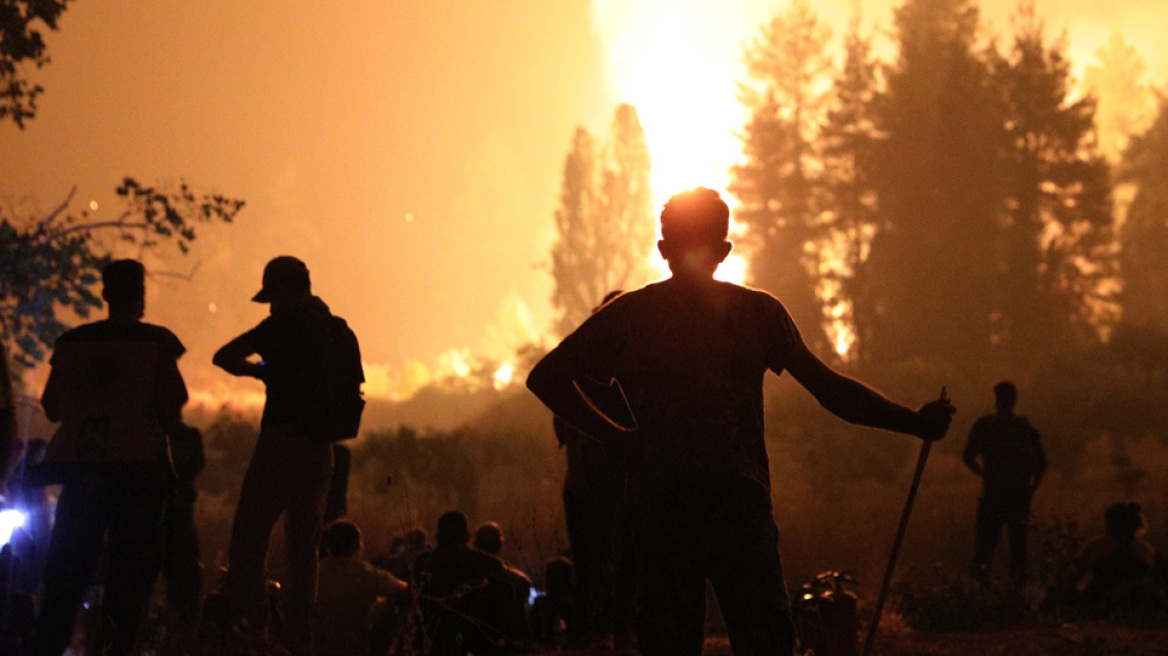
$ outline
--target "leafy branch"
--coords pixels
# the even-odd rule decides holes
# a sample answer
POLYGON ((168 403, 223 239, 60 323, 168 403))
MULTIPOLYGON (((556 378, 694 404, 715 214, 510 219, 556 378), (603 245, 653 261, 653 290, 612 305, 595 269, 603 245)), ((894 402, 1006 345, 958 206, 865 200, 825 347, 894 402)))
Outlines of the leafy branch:
POLYGON ((231 223, 245 202, 217 194, 196 192, 184 181, 175 189, 146 186, 127 176, 115 192, 125 201, 125 207, 114 219, 96 220, 86 211, 70 212, 77 190, 73 188, 63 201, 42 217, 19 217, 12 206, 0 211, 0 339, 13 345, 12 355, 22 369, 41 361, 58 336, 69 327, 60 316, 67 311, 84 320, 103 303, 95 290, 102 269, 112 258, 107 243, 129 243, 147 251, 172 242, 183 255, 188 254, 200 224, 231 223))

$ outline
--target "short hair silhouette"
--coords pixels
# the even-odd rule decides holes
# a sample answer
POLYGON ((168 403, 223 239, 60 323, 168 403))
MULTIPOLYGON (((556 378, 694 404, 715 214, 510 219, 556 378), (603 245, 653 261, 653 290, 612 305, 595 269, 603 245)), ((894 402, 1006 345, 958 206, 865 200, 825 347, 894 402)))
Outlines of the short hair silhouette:
POLYGON ((1126 501, 1111 505, 1105 512, 1105 521, 1107 528, 1107 534, 1119 542, 1131 542, 1145 525, 1141 505, 1132 501, 1126 501))
POLYGON ((996 384, 993 389, 995 394, 996 404, 1000 407, 1006 409, 1013 409, 1017 399, 1017 388, 1011 381, 1003 381, 996 384))
POLYGON ((103 285, 102 298, 113 305, 123 305, 135 303, 143 298, 145 291, 145 268, 140 262, 130 259, 122 259, 111 262, 102 269, 102 279, 103 285))
POLYGON ((493 555, 498 555, 501 553, 503 540, 503 533, 499 524, 492 521, 481 525, 476 531, 474 537, 474 546, 481 551, 493 555))
POLYGON ((361 531, 355 523, 347 520, 336 520, 327 527, 325 535, 325 544, 329 555, 336 557, 346 557, 354 555, 359 551, 361 542, 361 531))
POLYGON ((436 541, 438 547, 462 545, 466 544, 469 538, 469 524, 467 516, 459 511, 449 511, 440 516, 437 525, 436 541))
POLYGON ((427 545, 428 535, 424 528, 417 527, 407 532, 404 538, 404 544, 408 549, 417 550, 425 549, 427 545))
POLYGON ((707 244, 724 241, 728 237, 729 223, 729 208, 716 191, 703 187, 700 187, 675 194, 665 205, 660 216, 662 239, 669 242, 707 244))

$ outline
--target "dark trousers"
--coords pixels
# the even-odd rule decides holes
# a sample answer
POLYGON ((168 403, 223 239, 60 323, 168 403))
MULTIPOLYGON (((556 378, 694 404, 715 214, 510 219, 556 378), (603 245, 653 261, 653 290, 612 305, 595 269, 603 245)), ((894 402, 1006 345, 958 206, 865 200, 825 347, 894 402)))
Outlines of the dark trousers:
POLYGON ((286 588, 287 612, 282 639, 286 647, 296 654, 306 649, 311 637, 310 623, 315 604, 318 569, 318 552, 326 494, 332 474, 333 453, 331 444, 311 441, 302 437, 292 427, 262 428, 243 482, 231 532, 227 591, 234 615, 258 630, 266 630, 268 603, 266 580, 266 561, 272 529, 283 514, 285 523, 285 549, 289 566, 286 588))
POLYGON ((638 578, 638 643, 643 656, 699 656, 703 650, 707 579, 711 583, 722 611, 734 656, 772 656, 793 654, 795 632, 778 549, 778 531, 774 523, 769 493, 760 485, 735 476, 721 479, 693 481, 652 503, 633 508, 632 516, 638 578))
POLYGON ((988 499, 984 496, 979 500, 975 532, 974 565, 980 568, 988 569, 992 561, 995 548, 1003 527, 1006 529, 1009 552, 1009 576, 1016 581, 1023 581, 1026 575, 1027 557, 1027 540, 1029 516, 1029 503, 1028 499, 1016 500, 988 499))
POLYGON ((99 482, 65 484, 58 499, 55 524, 46 556, 44 580, 45 592, 30 651, 35 656, 60 656, 70 642, 76 614, 86 589, 92 581, 105 544, 108 567, 102 604, 110 654, 129 654, 160 566, 161 550, 161 522, 166 493, 165 480, 161 469, 151 468, 147 471, 109 476, 99 482))
POLYGON ((564 490, 563 497, 567 530, 570 544, 576 582, 576 599, 581 627, 571 627, 585 637, 628 633, 631 629, 635 589, 635 562, 621 484, 615 480, 603 480, 600 485, 564 490))
POLYGON ((194 510, 197 493, 192 479, 177 482, 175 491, 167 503, 164 518, 164 534, 165 544, 162 571, 166 583, 168 604, 176 611, 183 622, 193 623, 198 620, 202 596, 202 571, 199 540, 195 525, 194 510))

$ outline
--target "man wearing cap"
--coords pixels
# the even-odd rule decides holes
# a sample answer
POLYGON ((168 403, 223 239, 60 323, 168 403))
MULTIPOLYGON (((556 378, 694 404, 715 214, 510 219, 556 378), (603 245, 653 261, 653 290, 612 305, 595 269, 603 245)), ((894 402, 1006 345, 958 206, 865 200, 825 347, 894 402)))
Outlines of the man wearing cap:
POLYGON ((129 654, 161 563, 162 516, 169 487, 167 435, 181 425, 181 411, 188 394, 176 362, 186 349, 169 329, 142 322, 145 307, 144 268, 137 260, 117 260, 104 267, 102 296, 109 305, 109 319, 80 326, 63 334, 55 343, 50 375, 41 402, 48 419, 61 424, 50 441, 38 481, 63 484, 56 507, 56 519, 45 558, 44 595, 29 653, 38 656, 60 656, 71 640, 75 616, 104 552, 106 572, 102 619, 109 632, 101 653, 129 654))
POLYGON ((262 289, 251 300, 270 305, 270 315, 254 328, 230 341, 216 352, 212 362, 232 375, 253 377, 265 382, 266 394, 260 434, 242 486, 232 528, 226 588, 235 617, 253 638, 266 633, 267 604, 265 565, 270 534, 280 516, 285 514, 286 550, 289 566, 286 584, 287 615, 280 642, 294 654, 307 652, 311 639, 310 620, 315 602, 318 569, 317 550, 321 532, 325 498, 333 468, 333 445, 321 435, 326 412, 324 405, 328 330, 331 314, 327 305, 312 293, 308 267, 296 257, 280 256, 271 260, 264 269, 262 289))
POLYGON ((629 447, 627 491, 639 586, 638 644, 644 656, 697 656, 702 652, 707 579, 717 595, 735 654, 792 654, 794 631, 779 555, 763 423, 763 381, 766 371, 787 371, 828 410, 849 422, 938 440, 946 433, 953 408, 944 400, 927 403, 919 412, 893 402, 871 388, 828 367, 808 349, 783 305, 768 293, 714 280, 714 272, 733 247, 727 238, 729 209, 714 190, 700 188, 675 195, 662 210, 660 251, 673 273, 670 279, 621 295, 593 315, 534 367, 526 384, 553 412, 588 436, 629 447), (599 410, 624 395, 632 420, 613 419, 599 410))

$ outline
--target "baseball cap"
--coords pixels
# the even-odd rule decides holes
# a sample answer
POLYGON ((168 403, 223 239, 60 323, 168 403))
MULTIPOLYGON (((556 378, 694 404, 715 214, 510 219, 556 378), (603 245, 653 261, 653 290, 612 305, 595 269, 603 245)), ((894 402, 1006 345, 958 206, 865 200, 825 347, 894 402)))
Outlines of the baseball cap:
POLYGON ((296 257, 285 255, 274 258, 268 262, 264 269, 262 281, 262 289, 252 298, 252 302, 263 303, 270 303, 272 288, 287 287, 299 288, 308 291, 311 287, 308 267, 296 257))

